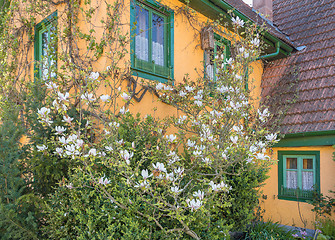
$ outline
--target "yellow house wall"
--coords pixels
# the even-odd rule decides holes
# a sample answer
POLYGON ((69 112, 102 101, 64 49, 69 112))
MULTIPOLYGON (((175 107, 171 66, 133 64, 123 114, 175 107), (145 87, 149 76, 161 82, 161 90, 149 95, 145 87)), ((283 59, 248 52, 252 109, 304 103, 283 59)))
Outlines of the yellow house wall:
MULTIPOLYGON (((262 188, 263 194, 267 197, 262 204, 262 208, 266 211, 264 216, 265 220, 271 220, 282 224, 313 229, 316 215, 310 210, 314 207, 312 205, 304 202, 300 202, 278 199, 278 164, 276 164, 271 167, 269 174, 270 178, 266 181, 266 185, 262 188)), ((330 146, 313 146, 311 147, 297 147, 275 148, 274 147, 273 158, 278 159, 278 151, 320 151, 320 181, 321 193, 328 195, 330 190, 335 190, 335 163, 332 159, 332 155, 334 151, 334 148, 330 146)), ((335 219, 334 214, 331 218, 335 219)))

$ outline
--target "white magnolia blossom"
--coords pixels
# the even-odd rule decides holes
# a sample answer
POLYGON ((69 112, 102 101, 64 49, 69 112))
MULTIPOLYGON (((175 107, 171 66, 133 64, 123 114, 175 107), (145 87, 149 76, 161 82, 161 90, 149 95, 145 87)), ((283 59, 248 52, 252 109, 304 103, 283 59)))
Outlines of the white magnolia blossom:
POLYGON ((192 194, 194 195, 192 196, 197 197, 201 200, 205 199, 204 198, 204 192, 200 190, 197 191, 192 194))
POLYGON ((238 140, 238 136, 230 136, 230 140, 235 144, 236 144, 238 140))
POLYGON ((199 107, 201 107, 203 105, 202 101, 198 100, 195 100, 194 103, 195 104, 199 107))
POLYGON ((101 177, 98 182, 100 184, 106 186, 108 183, 109 185, 111 181, 106 178, 102 177, 101 177))
POLYGON ((69 95, 69 93, 67 92, 64 94, 63 94, 60 92, 56 93, 58 94, 58 99, 61 101, 68 101, 69 95))
POLYGON ((180 116, 178 120, 178 124, 183 124, 184 122, 187 118, 187 116, 185 115, 181 116, 180 116))
POLYGON ((259 118, 263 123, 266 119, 266 118, 270 116, 270 113, 266 107, 263 111, 258 110, 260 109, 257 110, 259 117, 259 118))
POLYGON ((190 86, 186 86, 185 89, 186 91, 191 92, 195 89, 194 88, 190 86))
POLYGON ((185 97, 187 94, 187 93, 181 90, 179 93, 180 98, 181 97, 185 97))
POLYGON ((101 95, 100 97, 101 101, 106 102, 110 99, 111 99, 109 95, 101 95))
POLYGON ((256 146, 252 145, 253 146, 250 146, 249 150, 252 154, 253 153, 257 152, 258 148, 256 146))
POLYGON ((97 99, 95 98, 94 97, 92 93, 85 93, 81 95, 81 99, 89 101, 94 101, 97 99))
POLYGON ((268 160, 270 157, 263 153, 257 153, 256 156, 257 159, 262 160, 268 160))
POLYGON ((147 169, 143 170, 142 169, 141 174, 142 176, 144 180, 145 180, 153 175, 151 173, 149 176, 149 173, 147 169))
POLYGON ((121 123, 115 122, 110 122, 109 125, 111 127, 119 128, 120 124, 121 123))
POLYGON ((260 45, 260 39, 256 38, 254 38, 251 42, 251 44, 257 47, 260 45))
POLYGON ((269 134, 265 136, 266 139, 271 142, 272 141, 276 140, 277 138, 277 134, 275 133, 271 133, 273 134, 269 134))
POLYGON ((59 154, 61 156, 63 152, 63 149, 61 148, 56 148, 54 153, 57 154, 59 154))
POLYGON ((165 172, 166 174, 167 171, 164 165, 164 163, 157 162, 156 164, 152 164, 152 165, 154 169, 155 170, 161 172, 165 172))
POLYGON ((42 109, 38 109, 38 114, 43 118, 48 117, 46 116, 50 113, 50 109, 45 107, 40 108, 42 109))
POLYGON ((233 63, 234 59, 233 58, 229 58, 228 60, 227 58, 225 64, 231 65, 233 63))
POLYGON ((94 148, 93 148, 89 150, 88 155, 96 156, 97 154, 97 150, 94 148))
POLYGON ((190 141, 192 140, 188 139, 187 144, 188 147, 191 148, 195 146, 196 144, 196 142, 194 141, 190 141))
MULTIPOLYGON (((235 77, 237 80, 242 80, 243 79, 242 76, 241 76, 238 74, 236 74, 235 77)), ((236 92, 239 92, 238 88, 236 92)))
POLYGON ((175 174, 176 174, 180 176, 184 173, 184 168, 180 167, 176 168, 178 169, 174 169, 175 174))
POLYGON ((126 100, 127 101, 131 99, 131 96, 124 92, 120 95, 124 100, 126 100))
POLYGON ((56 126, 55 129, 57 135, 60 134, 61 134, 66 131, 66 128, 61 126, 56 126))
POLYGON ((73 189, 73 185, 74 184, 70 183, 65 186, 69 189, 73 189))
POLYGON ((177 138, 175 135, 171 134, 170 135, 166 135, 166 137, 169 143, 170 142, 171 143, 175 141, 177 138))
POLYGON ((69 117, 71 116, 65 116, 64 114, 63 119, 62 121, 67 123, 71 124, 71 123, 73 119, 74 118, 69 117))
POLYGON ((232 23, 238 27, 243 27, 244 23, 244 21, 237 16, 235 17, 237 18, 232 17, 232 23))
POLYGON ((164 87, 165 86, 161 83, 158 83, 156 86, 156 90, 158 91, 163 89, 164 87))
POLYGON ((178 188, 180 187, 176 186, 172 186, 174 187, 171 187, 171 191, 175 194, 177 194, 181 192, 183 190, 178 188))
POLYGON ((110 146, 105 146, 105 149, 108 151, 113 151, 113 148, 110 146))
POLYGON ((79 137, 75 134, 70 134, 72 135, 69 135, 67 139, 67 143, 75 142, 78 138, 79 137))
POLYGON ((38 145, 36 146, 38 150, 39 151, 43 151, 47 149, 48 147, 44 145, 38 145))
POLYGON ((128 165, 130 164, 130 160, 133 156, 134 154, 133 152, 129 152, 126 150, 121 150, 120 153, 121 157, 125 160, 128 165))
POLYGON ((163 85, 164 90, 168 91, 172 91, 173 89, 171 86, 167 85, 163 85))
POLYGON ((125 113, 129 112, 129 109, 127 109, 124 107, 123 106, 120 110, 121 115, 122 114, 126 114, 125 113))
POLYGON ((166 180, 171 181, 173 182, 174 181, 178 179, 174 177, 174 173, 172 172, 170 173, 166 173, 166 180))
POLYGON ((264 142, 260 141, 256 143, 258 144, 257 145, 259 149, 263 149, 266 145, 264 142))
POLYGON ((186 201, 188 205, 191 209, 191 211, 197 210, 201 207, 203 203, 198 199, 191 199, 193 200, 187 199, 186 201))
POLYGON ((119 144, 119 145, 123 145, 124 144, 124 140, 122 139, 115 142, 119 144))
POLYGON ((214 192, 223 191, 227 191, 228 193, 230 189, 231 191, 231 187, 227 185, 227 184, 222 181, 220 182, 222 183, 216 184, 215 184, 212 180, 209 184, 214 192))
POLYGON ((210 158, 207 157, 203 159, 203 162, 206 164, 210 164, 212 162, 210 158))
POLYGON ((99 72, 91 72, 90 76, 88 77, 93 80, 97 80, 99 77, 99 72))
POLYGON ((224 93, 228 91, 230 89, 228 87, 221 85, 223 86, 221 86, 218 88, 217 89, 220 93, 224 93))
POLYGON ((65 153, 66 155, 74 157, 75 155, 79 155, 79 151, 77 150, 77 146, 74 144, 69 144, 71 145, 66 145, 65 148, 65 153))
POLYGON ((243 129, 243 125, 237 126, 235 124, 235 127, 234 125, 232 129, 236 132, 242 132, 243 129))
POLYGON ((145 179, 144 181, 141 182, 136 184, 134 187, 139 188, 146 189, 150 187, 149 181, 148 183, 145 179))
POLYGON ((59 137, 59 142, 63 144, 64 145, 68 144, 67 143, 67 141, 65 137, 63 136, 61 137, 59 137))
POLYGON ((197 157, 201 155, 202 153, 202 151, 198 150, 197 151, 193 151, 193 155, 195 155, 197 157))
POLYGON ((83 147, 84 143, 85 142, 81 139, 77 139, 76 143, 75 143, 77 147, 78 148, 79 148, 83 147))
POLYGON ((176 162, 180 161, 180 159, 178 155, 177 155, 175 151, 170 151, 169 155, 168 153, 169 159, 169 165, 170 165, 176 162))
POLYGON ((51 81, 49 83, 47 82, 44 84, 46 85, 48 89, 57 89, 58 87, 59 86, 55 83, 51 81))

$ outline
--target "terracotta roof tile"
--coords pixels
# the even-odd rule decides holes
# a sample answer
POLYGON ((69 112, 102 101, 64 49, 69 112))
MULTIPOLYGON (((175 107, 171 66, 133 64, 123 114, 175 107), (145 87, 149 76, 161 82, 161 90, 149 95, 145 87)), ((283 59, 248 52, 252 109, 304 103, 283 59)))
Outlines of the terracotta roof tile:
POLYGON ((275 0, 273 5, 274 9, 274 22, 280 30, 289 35, 290 39, 306 46, 304 50, 295 53, 291 56, 287 58, 274 61, 266 65, 263 75, 262 88, 262 97, 269 96, 270 98, 269 105, 275 112, 277 107, 285 104, 285 101, 294 99, 294 95, 297 94, 295 101, 287 112, 282 122, 281 129, 283 133, 291 133, 315 131, 335 130, 335 22, 335 0, 275 0))

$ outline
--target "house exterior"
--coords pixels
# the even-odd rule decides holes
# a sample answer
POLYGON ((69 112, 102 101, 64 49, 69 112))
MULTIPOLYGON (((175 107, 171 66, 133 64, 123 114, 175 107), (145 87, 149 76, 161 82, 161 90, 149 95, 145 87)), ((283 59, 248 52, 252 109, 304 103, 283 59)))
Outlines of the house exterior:
POLYGON ((335 23, 334 25, 335 1, 331 0, 324 1, 274 0, 273 5, 273 24, 297 46, 297 50, 288 57, 270 62, 265 65, 262 81, 262 97, 269 96, 277 102, 270 102, 273 112, 287 100, 294 100, 281 122, 280 131, 286 136, 275 146, 273 154, 279 160, 278 165, 273 166, 270 172, 270 176, 264 188, 264 194, 268 197, 264 201, 265 217, 289 225, 312 228, 316 213, 310 212, 312 206, 304 201, 311 199, 310 190, 314 186, 317 190, 325 195, 330 195, 329 190, 335 190, 335 164, 333 157, 335 138, 335 71, 334 62, 335 58, 334 45, 335 23), (291 191, 298 188, 300 191, 291 191))
MULTIPOLYGON (((172 0, 165 0, 157 2, 153 0, 139 1, 126 1, 122 17, 126 25, 123 31, 129 32, 133 39, 129 45, 129 54, 128 58, 133 78, 164 82, 172 78, 177 84, 187 72, 190 79, 198 77, 198 70, 203 71, 206 52, 201 46, 201 33, 207 22, 217 18, 221 14, 231 21, 228 13, 229 9, 242 19, 264 24, 268 30, 265 36, 265 41, 268 46, 260 59, 252 64, 253 71, 249 76, 250 81, 254 79, 256 87, 253 91, 254 96, 270 97, 270 107, 275 111, 282 99, 292 99, 292 94, 298 92, 296 101, 289 110, 280 126, 280 130, 285 136, 273 149, 273 158, 280 161, 270 169, 270 177, 263 189, 264 199, 262 206, 265 211, 265 218, 285 224, 311 228, 315 216, 306 200, 311 199, 311 191, 315 186, 321 192, 325 194, 335 186, 335 164, 332 160, 333 150, 332 146, 335 142, 335 80, 334 54, 332 50, 335 27, 331 17, 335 12, 335 4, 334 0, 322 1, 290 1, 278 0, 273 2, 273 24, 262 17, 240 0, 194 0, 188 5, 196 11, 197 25, 192 25, 173 9, 185 7, 184 1, 172 0), (295 84, 292 88, 291 83, 295 84)), ((31 75, 37 74, 37 78, 54 74, 48 69, 55 64, 55 55, 46 54, 48 47, 44 44, 54 37, 53 25, 57 20, 57 27, 62 28, 62 22, 67 17, 63 12, 64 5, 54 7, 50 16, 38 16, 38 23, 35 29, 35 47, 28 53, 30 58, 44 63, 36 69, 31 68, 31 75)), ((158 97, 148 92, 130 107, 131 111, 163 117, 179 113, 172 106, 156 101, 158 97)), ((92 4, 97 10, 92 18, 97 24, 107 12, 94 1, 92 4)), ((96 71, 104 71, 108 65, 108 58, 101 57, 94 67, 96 71)), ((222 35, 217 37, 224 38, 229 42, 229 36, 222 35)), ((102 32, 97 31, 97 35, 102 36, 102 32)), ((102 88, 99 94, 105 94, 102 88)), ((228 43, 225 48, 230 48, 228 43)))

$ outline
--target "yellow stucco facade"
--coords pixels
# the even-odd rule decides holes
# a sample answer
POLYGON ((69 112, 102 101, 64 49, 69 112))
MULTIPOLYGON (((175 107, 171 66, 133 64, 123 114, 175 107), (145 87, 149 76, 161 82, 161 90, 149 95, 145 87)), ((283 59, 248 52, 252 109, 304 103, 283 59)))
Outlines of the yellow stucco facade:
MULTIPOLYGON (((201 47, 200 34, 201 27, 210 19, 196 12, 196 14, 198 20, 201 25, 191 26, 185 16, 181 14, 175 14, 174 19, 174 55, 174 79, 175 83, 181 82, 186 73, 190 79, 198 78, 203 71, 204 52, 201 47)), ((269 219, 280 222, 281 224, 312 228, 315 215, 311 210, 312 206, 307 203, 278 199, 278 171, 277 164, 273 164, 269 173, 270 178, 266 181, 266 185, 262 189, 266 199, 262 203, 262 207, 265 211, 264 219, 269 219)), ((335 182, 335 163, 332 159, 333 149, 330 145, 322 147, 277 148, 274 148, 272 159, 277 159, 277 150, 287 150, 320 151, 320 180, 321 192, 325 194, 330 190, 334 188, 335 182)), ((178 114, 176 109, 168 105, 158 101, 157 97, 149 92, 147 92, 141 102, 134 102, 130 107, 130 111, 142 113, 142 115, 151 114, 157 117, 162 118, 166 116, 178 114)), ((259 60, 251 65, 252 71, 249 75, 249 85, 254 87, 252 92, 252 96, 259 99, 261 88, 261 80, 263 72, 263 62, 259 60)), ((129 24, 124 27, 124 32, 130 32, 129 22, 130 16, 130 2, 125 2, 125 10, 122 16, 124 22, 129 24)), ((94 65, 94 71, 104 71, 108 65, 108 59, 103 57, 94 65)), ((173 1, 163 0, 160 3, 174 9, 183 5, 180 1, 174 0, 173 1)), ((106 13, 104 8, 99 7, 93 19, 97 23, 103 19, 106 13)), ((63 10, 61 5, 57 10, 61 20, 63 10)), ((96 35, 102 37, 102 31, 96 30, 96 35)), ((93 1, 92 5, 98 6, 101 1, 93 1)), ((30 57, 33 59, 34 53, 32 48, 30 57)), ((105 89, 101 89, 100 95, 104 93, 105 89)), ((125 58, 129 61, 130 57, 125 58)), ((31 73, 33 76, 33 67, 31 73)), ((40 17, 39 21, 43 20, 40 17)), ((58 25, 62 28, 61 24, 58 25)))
MULTIPOLYGON (((262 189, 266 199, 262 199, 263 201, 261 206, 265 211, 264 218, 267 220, 271 220, 286 225, 309 228, 313 229, 316 217, 315 213, 310 210, 314 207, 311 204, 304 202, 290 200, 278 199, 278 164, 273 164, 269 172, 269 179, 267 180, 265 185, 262 189)), ((329 190, 334 190, 335 184, 335 161, 332 161, 334 149, 332 146, 313 146, 309 147, 288 147, 274 148, 272 156, 274 160, 278 158, 278 151, 320 151, 320 184, 321 192, 325 195, 329 195, 329 190)), ((334 216, 331 217, 335 220, 334 216)))

